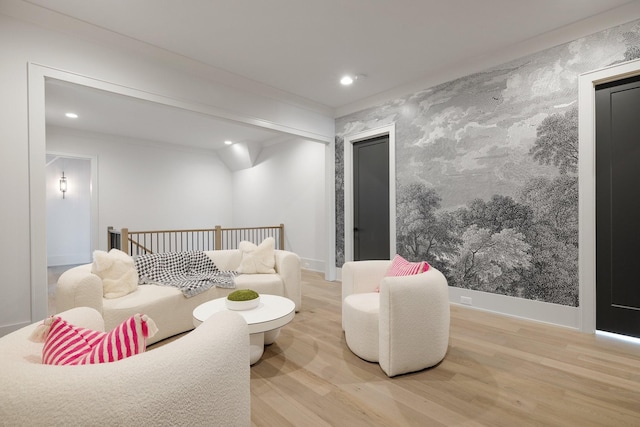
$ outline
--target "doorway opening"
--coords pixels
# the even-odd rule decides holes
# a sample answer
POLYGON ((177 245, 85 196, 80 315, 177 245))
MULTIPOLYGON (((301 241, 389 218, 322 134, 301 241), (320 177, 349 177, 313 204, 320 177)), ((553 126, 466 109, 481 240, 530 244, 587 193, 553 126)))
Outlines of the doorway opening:
POLYGON ((97 176, 97 160, 93 157, 48 151, 46 155, 45 175, 46 189, 46 243, 47 271, 47 297, 48 314, 55 314, 55 288, 59 275, 75 265, 91 263, 93 250, 98 246, 97 176))
POLYGON ((396 250, 396 222, 395 159, 395 124, 391 124, 386 126, 377 128, 344 137, 344 223, 345 253, 345 261, 354 261, 354 214, 355 210, 354 199, 354 169, 353 165, 354 155, 354 145, 360 142, 374 139, 380 137, 388 137, 388 249, 388 260, 392 257, 396 250))
POLYGON ((595 166, 596 162, 595 151, 596 144, 595 125, 595 86, 626 78, 640 75, 640 60, 634 60, 613 66, 585 73, 579 76, 579 193, 579 289, 580 331, 587 333, 596 333, 596 185, 595 166))
POLYGON ((46 167, 46 180, 47 184, 46 195, 47 223, 47 267, 53 267, 91 262, 92 243, 91 238, 91 188, 91 159, 66 156, 48 153, 46 167))
POLYGON ((388 134, 357 142, 353 146, 353 161, 354 251, 354 260, 380 260, 389 259, 389 210, 389 181, 388 134))
POLYGON ((640 125, 637 118, 640 107, 640 78, 637 76, 596 86, 596 256, 597 261, 596 280, 596 329, 640 338, 640 294, 635 280, 638 251, 637 242, 640 238, 640 227, 636 218, 640 215, 640 201, 636 196, 640 173, 637 166, 640 161, 640 146, 637 141, 640 125))

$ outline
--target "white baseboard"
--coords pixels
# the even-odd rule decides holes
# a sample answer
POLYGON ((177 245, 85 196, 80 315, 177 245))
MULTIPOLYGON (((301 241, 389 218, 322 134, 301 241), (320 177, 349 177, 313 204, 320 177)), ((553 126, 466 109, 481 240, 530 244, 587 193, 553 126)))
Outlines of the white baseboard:
POLYGON ((301 258, 300 260, 301 268, 317 272, 324 272, 325 270, 325 261, 321 260, 317 260, 305 258, 301 258))
POLYGON ((22 322, 22 323, 0 326, 0 337, 4 336, 10 333, 22 328, 31 324, 31 322, 22 322))
POLYGON ((56 255, 52 255, 47 257, 47 266, 57 266, 74 265, 92 263, 91 255, 87 255, 85 252, 81 254, 74 254, 56 255))
POLYGON ((449 287, 449 299, 451 303, 463 306, 482 310, 504 315, 556 325, 576 329, 580 329, 580 309, 576 307, 567 306, 532 300, 453 287, 449 287), (462 302, 462 298, 470 298, 471 304, 466 304, 462 302))
MULTIPOLYGON (((580 324, 581 312, 580 308, 525 299, 454 287, 449 286, 449 299, 450 303, 503 315, 561 326, 570 328, 580 330, 580 324), (461 298, 471 298, 471 304, 463 304, 461 298)), ((337 268, 336 272, 338 281, 342 281, 342 268, 337 268)))

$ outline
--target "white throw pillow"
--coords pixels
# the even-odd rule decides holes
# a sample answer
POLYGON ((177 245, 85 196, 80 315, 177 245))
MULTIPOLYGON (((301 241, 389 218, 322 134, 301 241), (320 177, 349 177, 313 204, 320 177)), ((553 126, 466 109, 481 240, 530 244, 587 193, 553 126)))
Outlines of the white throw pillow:
POLYGON ((102 279, 103 285, 103 294, 104 298, 118 298, 136 290, 138 283, 138 274, 134 264, 133 258, 121 251, 116 249, 112 249, 108 252, 96 250, 93 254, 93 262, 91 272, 97 275, 102 279))
POLYGON ((275 273, 275 240, 273 237, 269 237, 257 246, 253 243, 248 241, 241 241, 239 244, 239 249, 242 254, 242 259, 240 265, 237 270, 238 273, 250 274, 261 273, 271 274, 275 273))

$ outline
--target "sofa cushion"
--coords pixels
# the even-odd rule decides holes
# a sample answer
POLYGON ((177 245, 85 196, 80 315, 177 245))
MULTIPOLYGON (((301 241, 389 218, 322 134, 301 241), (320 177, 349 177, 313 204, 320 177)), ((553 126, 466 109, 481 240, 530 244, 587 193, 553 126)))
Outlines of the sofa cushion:
POLYGON ((269 237, 257 246, 253 243, 248 241, 241 241, 239 244, 239 249, 242 254, 242 259, 240 265, 237 270, 238 273, 249 274, 263 273, 270 274, 275 273, 275 240, 273 237, 269 237))
POLYGON ((190 329, 191 322, 191 312, 198 304, 206 301, 211 298, 208 294, 219 289, 214 287, 202 293, 191 298, 186 298, 177 288, 159 285, 139 285, 135 291, 123 297, 115 299, 104 299, 103 314, 106 330, 112 329, 130 317, 132 313, 144 313, 154 320, 159 330, 157 334, 147 340, 147 344, 154 343, 171 336, 190 329))
POLYGON ((136 289, 138 282, 138 274, 135 268, 133 258, 121 251, 116 249, 112 249, 108 252, 97 250, 93 253, 93 262, 91 271, 102 279, 104 298, 117 298, 128 294, 136 289))
POLYGON ((372 362, 377 362, 379 359, 379 323, 380 301, 380 293, 361 293, 348 295, 343 301, 343 312, 345 329, 345 339, 349 348, 357 355, 363 359, 372 362))
POLYGON ((103 363, 116 361, 145 351, 147 338, 154 335, 157 329, 153 321, 145 315, 135 314, 108 333, 75 326, 60 317, 54 316, 47 318, 41 326, 35 330, 32 339, 38 341, 44 341, 42 352, 42 363, 52 365, 77 365, 103 363))
POLYGON ((243 274, 235 277, 236 287, 238 289, 251 289, 261 294, 285 295, 284 283, 281 277, 277 274, 243 274))
MULTIPOLYGON (((135 291, 121 298, 104 300, 103 311, 105 326, 107 330, 119 324, 133 313, 140 312, 146 314, 154 320, 159 330, 156 335, 148 340, 148 345, 166 338, 183 332, 193 328, 193 321, 192 312, 199 305, 213 299, 226 297, 233 289, 228 289, 213 287, 204 292, 186 299, 177 288, 166 286, 148 284, 146 285, 139 285, 135 291)), ((261 294, 285 295, 284 283, 281 276, 277 274, 242 274, 235 277, 236 289, 243 289, 250 288, 261 294)))

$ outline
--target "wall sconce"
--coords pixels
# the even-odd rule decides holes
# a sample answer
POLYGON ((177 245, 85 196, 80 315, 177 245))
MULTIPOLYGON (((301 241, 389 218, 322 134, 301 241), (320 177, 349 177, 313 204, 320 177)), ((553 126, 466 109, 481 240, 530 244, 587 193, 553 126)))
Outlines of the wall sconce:
POLYGON ((60 191, 62 192, 63 198, 64 199, 65 198, 65 194, 67 190, 67 179, 64 174, 64 170, 62 173, 62 177, 60 179, 59 183, 60 191))

